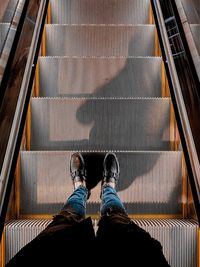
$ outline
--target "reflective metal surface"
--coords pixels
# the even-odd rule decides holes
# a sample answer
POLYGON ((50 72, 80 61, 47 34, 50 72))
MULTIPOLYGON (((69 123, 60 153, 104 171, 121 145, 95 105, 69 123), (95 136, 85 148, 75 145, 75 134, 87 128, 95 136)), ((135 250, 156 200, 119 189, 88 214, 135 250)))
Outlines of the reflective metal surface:
MULTIPOLYGON (((169 262, 170 266, 175 267, 196 267, 197 257, 198 252, 197 249, 197 234, 198 226, 195 222, 187 220, 134 220, 135 223, 142 228, 150 233, 152 236, 160 241, 163 247, 163 252, 169 262)), ((50 222, 50 220, 20 220, 16 221, 11 221, 7 224, 6 229, 5 235, 6 251, 6 262, 14 255, 19 251, 19 249, 30 241, 47 226, 50 222)), ((94 220, 94 227, 97 228, 98 221, 94 220)))
MULTIPOLYGON (((117 188, 120 197, 124 203, 128 212, 132 214, 181 214, 182 196, 182 186, 181 182, 182 170, 182 157, 181 152, 143 152, 116 152, 120 165, 120 177, 117 188)), ((32 152, 21 152, 21 178, 20 185, 21 199, 20 214, 53 214, 62 208, 62 206, 73 190, 69 167, 70 157, 73 151, 60 151, 32 152)), ((91 180, 90 184, 98 183, 102 176, 103 157, 105 156, 105 152, 96 154, 87 152, 82 152, 87 166, 88 180, 91 180)), ((100 188, 101 182, 92 191, 90 198, 87 203, 87 214, 95 214, 99 212, 100 198, 100 188)))
POLYGON ((119 25, 121 26, 113 25, 59 25, 55 24, 53 25, 46 25, 46 56, 73 56, 77 57, 86 56, 97 56, 99 57, 104 56, 108 57, 117 56, 122 56, 126 57, 131 56, 155 56, 155 47, 154 43, 155 39, 155 25, 119 25))
POLYGON ((100 0, 96 1, 92 0, 51 0, 51 23, 56 24, 148 24, 150 20, 150 1, 148 0, 100 0))
POLYGON ((61 97, 65 96, 70 97, 161 97, 162 91, 162 59, 154 57, 144 57, 122 58, 117 57, 113 58, 94 58, 84 57, 80 58, 62 57, 41 57, 39 61, 40 78, 39 93, 41 97, 61 97))
POLYGON ((131 98, 111 99, 107 98, 87 99, 59 98, 33 98, 31 102, 32 121, 31 126, 31 150, 38 150, 95 150, 170 150, 170 99, 166 98, 131 98))

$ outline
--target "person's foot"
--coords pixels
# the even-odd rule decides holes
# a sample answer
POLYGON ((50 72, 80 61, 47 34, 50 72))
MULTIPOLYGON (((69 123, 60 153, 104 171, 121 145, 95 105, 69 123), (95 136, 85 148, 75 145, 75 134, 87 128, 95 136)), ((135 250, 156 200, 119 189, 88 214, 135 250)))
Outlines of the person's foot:
POLYGON ((85 163, 83 158, 81 154, 81 153, 78 152, 71 155, 70 166, 70 172, 72 180, 74 187, 74 189, 78 188, 81 184, 82 185, 86 187, 86 176, 85 163))
POLYGON ((114 188, 116 187, 116 184, 118 180, 120 172, 119 162, 116 155, 113 153, 107 153, 104 159, 103 166, 103 175, 102 186, 106 184, 108 184, 114 188))

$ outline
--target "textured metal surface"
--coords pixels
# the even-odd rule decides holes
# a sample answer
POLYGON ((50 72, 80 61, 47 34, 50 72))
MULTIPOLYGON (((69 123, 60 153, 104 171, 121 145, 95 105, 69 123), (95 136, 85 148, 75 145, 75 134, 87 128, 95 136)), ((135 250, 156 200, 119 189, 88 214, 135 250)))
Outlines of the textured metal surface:
POLYGON ((162 98, 114 99, 92 99, 52 98, 33 98, 31 102, 32 119, 31 134, 31 150, 54 150, 58 149, 65 150, 120 150, 166 150, 170 149, 170 134, 169 130, 170 118, 170 99, 166 98, 162 98))
POLYGON ((7 36, 10 25, 9 23, 0 23, 0 56, 6 39, 6 35, 7 36))
POLYGON ((145 58, 141 57, 135 58, 88 58, 46 57, 42 57, 39 59, 40 79, 39 77, 40 84, 40 88, 39 92, 41 97, 55 97, 59 96, 90 97, 88 96, 97 97, 157 97, 161 96, 161 92, 162 80, 161 82, 162 59, 158 57, 145 58))
POLYGON ((154 44, 155 26, 153 25, 135 25, 137 26, 123 25, 119 26, 113 25, 108 26, 106 25, 46 25, 46 55, 49 56, 115 56, 154 56, 155 52, 154 44))
POLYGON ((45 227, 52 221, 50 220, 12 220, 6 224, 5 231, 5 252, 6 250, 5 257, 6 255, 5 260, 6 263, 24 246, 37 236, 41 231, 45 229, 45 227))
POLYGON ((200 1, 198 0, 181 0, 182 3, 186 14, 187 16, 188 22, 192 24, 200 24, 200 1))
MULTIPOLYGON (((163 252, 171 267, 197 267, 197 236, 198 226, 196 222, 187 220, 133 220, 137 225, 150 233, 152 237, 160 241, 163 248, 163 252)), ((22 220, 14 221, 14 220, 9 222, 6 226, 5 234, 6 252, 6 262, 14 256, 23 246, 29 242, 49 224, 51 220, 22 220)), ((94 228, 97 228, 98 221, 96 219, 94 222, 94 228)))
POLYGON ((96 1, 92 0, 51 0, 51 23, 60 24, 123 24, 149 24, 150 8, 150 0, 100 0, 96 1))
MULTIPOLYGON (((182 186, 181 182, 182 172, 182 152, 118 152, 117 155, 120 165, 120 177, 117 189, 119 195, 129 213, 134 214, 180 214, 182 201, 181 196, 182 186)), ((20 193, 21 197, 20 214, 55 214, 61 209, 63 204, 73 191, 69 167, 70 157, 73 152, 61 151, 47 152, 21 152, 21 170, 20 193)), ((83 153, 85 159, 88 176, 88 180, 92 180, 91 184, 98 184, 93 190, 87 206, 87 213, 98 213, 100 201, 100 180, 102 176, 103 159, 106 153, 99 153, 98 158, 95 153, 83 153)))
POLYGON ((194 39, 199 55, 200 57, 200 25, 191 25, 193 24, 190 25, 191 29, 194 39))
POLYGON ((198 227, 197 223, 187 220, 143 220, 141 221, 135 221, 139 226, 143 228, 147 231, 156 239, 160 241, 163 247, 163 252, 171 267, 197 267, 198 257, 197 245, 198 241, 198 227))

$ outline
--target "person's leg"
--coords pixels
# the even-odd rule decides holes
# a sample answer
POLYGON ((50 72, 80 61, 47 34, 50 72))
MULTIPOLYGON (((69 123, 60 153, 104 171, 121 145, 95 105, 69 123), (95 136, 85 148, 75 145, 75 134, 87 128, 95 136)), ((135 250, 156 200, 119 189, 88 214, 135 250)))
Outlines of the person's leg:
POLYGON ((119 255, 124 265, 128 265, 133 260, 135 266, 139 266, 144 267, 148 266, 161 267, 169 267, 162 251, 162 246, 158 241, 151 237, 149 233, 144 230, 131 220, 126 211, 122 202, 117 194, 115 187, 119 176, 119 163, 115 154, 109 152, 104 159, 104 177, 102 182, 101 197, 102 201, 101 206, 101 216, 98 224, 98 228, 96 236, 97 238, 97 245, 99 246, 99 250, 103 249, 106 253, 102 259, 102 265, 105 261, 109 265, 115 265, 119 264, 119 255))
POLYGON ((61 210, 58 214, 54 216, 53 221, 49 226, 51 227, 55 225, 60 224, 60 222, 64 220, 66 223, 73 224, 79 222, 83 219, 85 218, 86 212, 86 202, 90 195, 90 191, 87 189, 86 184, 86 173, 84 160, 81 154, 77 152, 77 153, 72 154, 70 162, 70 172, 74 190, 70 196, 68 198, 63 206, 61 210))
POLYGON ((115 154, 113 153, 109 153, 105 155, 103 166, 104 170, 103 173, 103 177, 101 191, 101 206, 100 211, 102 216, 108 214, 109 214, 113 211, 118 211, 122 213, 126 214, 125 208, 117 193, 116 188, 117 179, 119 178, 120 169, 118 160, 115 154))
POLYGON ((70 165, 70 171, 72 180, 74 187, 74 191, 68 199, 59 213, 53 217, 53 219, 47 227, 41 232, 30 242, 21 249, 10 261, 7 266, 11 267, 18 266, 64 266, 66 261, 66 254, 67 256, 67 260, 71 262, 75 260, 75 265, 80 266, 87 252, 89 251, 93 254, 93 244, 95 241, 95 234, 91 218, 84 219, 86 211, 86 203, 88 196, 88 190, 85 183, 86 179, 84 161, 80 153, 76 153, 72 155, 70 165))
POLYGON ((86 204, 87 200, 89 197, 90 193, 87 188, 86 185, 86 173, 84 160, 81 154, 79 153, 75 153, 71 156, 70 165, 70 172, 74 188, 74 190, 70 196, 68 198, 61 210, 61 213, 65 212, 74 213, 81 217, 79 218, 84 218, 86 213, 86 204))
POLYGON ((101 215, 104 215, 109 214, 113 211, 119 211, 123 213, 126 213, 125 208, 117 193, 116 189, 111 186, 112 185, 106 184, 102 186, 101 197, 102 201, 101 202, 101 210, 100 208, 101 215))
POLYGON ((88 198, 88 190, 85 186, 81 185, 79 187, 74 190, 74 191, 69 197, 63 207, 61 211, 61 212, 66 211, 73 212, 79 215, 80 215, 80 217, 84 218, 86 213, 86 202, 88 198))

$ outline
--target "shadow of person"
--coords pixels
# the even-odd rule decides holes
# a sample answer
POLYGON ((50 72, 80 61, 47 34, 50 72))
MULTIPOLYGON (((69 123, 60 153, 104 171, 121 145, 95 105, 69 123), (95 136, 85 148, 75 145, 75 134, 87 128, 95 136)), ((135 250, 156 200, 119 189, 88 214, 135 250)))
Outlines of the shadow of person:
MULTIPOLYGON (((97 91, 93 93, 92 97, 85 99, 85 103, 77 109, 76 120, 83 124, 94 124, 89 135, 88 144, 87 148, 96 151, 125 151, 129 152, 138 151, 157 151, 170 150, 170 143, 169 128, 170 116, 169 112, 170 108, 170 99, 165 99, 153 98, 161 95, 158 88, 161 90, 161 80, 156 83, 155 78, 148 82, 148 74, 145 64, 138 66, 135 72, 136 83, 134 83, 131 70, 132 66, 131 58, 128 57, 122 69, 107 83, 99 87, 97 91), (156 86, 156 91, 152 90, 153 82, 156 86), (139 83, 141 75, 141 87, 139 83)), ((150 171, 156 163, 159 157, 158 153, 147 162, 145 162, 141 168, 136 170, 135 173, 127 173, 132 168, 128 168, 123 182, 119 185, 119 190, 123 190, 129 187, 132 182, 141 175, 150 171)), ((134 54, 133 49, 136 36, 132 35, 128 44, 128 54, 134 54)))
MULTIPOLYGON (((73 68, 70 69, 71 84, 77 79, 76 86, 81 88, 82 83, 84 87, 84 92, 80 92, 72 98, 73 91, 65 91, 65 84, 61 80, 63 88, 60 91, 62 95, 70 98, 63 98, 62 101, 51 101, 50 106, 47 102, 47 111, 49 107, 51 116, 50 125, 44 126, 47 120, 41 118, 41 123, 47 132, 43 135, 48 138, 37 138, 38 141, 43 139, 47 148, 86 151, 94 151, 87 155, 87 161, 89 176, 91 180, 91 189, 95 186, 102 177, 102 158, 103 154, 94 156, 94 153, 109 151, 119 152, 119 156, 122 169, 122 178, 119 184, 118 191, 122 192, 129 188, 128 194, 131 195, 134 182, 147 174, 144 180, 150 177, 149 173, 153 170, 160 157, 159 153, 155 153, 154 155, 147 158, 141 157, 137 166, 133 162, 135 159, 131 155, 136 151, 142 152, 170 150, 170 99, 156 98, 161 95, 161 77, 157 80, 154 72, 149 73, 148 68, 154 71, 154 66, 147 56, 154 56, 154 37, 155 26, 144 27, 140 26, 134 28, 130 26, 116 29, 112 26, 107 27, 91 26, 91 29, 84 28, 80 44, 75 47, 71 44, 77 40, 75 37, 71 39, 71 43, 67 42, 65 52, 73 56, 77 53, 78 57, 85 56, 81 61, 83 65, 79 65, 80 61, 73 62, 73 67, 77 65, 77 75, 73 75, 73 68), (86 78, 83 79, 85 59, 89 61, 88 66, 92 66, 88 59, 92 55, 97 60, 102 60, 99 66, 103 61, 103 67, 95 69, 90 78, 88 70, 88 84, 86 78), (113 59, 121 58, 121 62, 118 62, 118 68, 112 69, 116 61, 111 61, 109 67, 106 65, 107 55, 112 56, 113 59), (139 57, 133 69, 133 60, 136 60, 135 56, 140 56, 143 61, 143 65, 139 65, 139 57), (103 70, 106 75, 104 77, 99 70, 103 70), (89 44, 91 39, 91 49, 87 49, 89 44), (104 39, 100 39, 100 33, 103 34, 104 39), (91 88, 87 93, 87 84, 91 88), (97 45, 98 41, 103 42, 99 44, 99 51, 97 45), (129 163, 126 166, 125 157, 129 163), (101 56, 104 55, 104 62, 101 56), (78 75, 81 69, 81 76, 78 75), (79 47, 84 49, 79 51, 79 47), (89 35, 83 35, 84 32, 89 35), (98 79, 101 73, 101 79, 98 79)), ((155 186, 150 184, 153 180, 149 179, 148 183, 151 187, 149 190, 149 206, 153 207, 154 203, 150 198, 151 192, 153 196, 155 186)), ((157 171, 157 178, 156 182, 162 183, 162 176, 160 179, 157 171)), ((144 192, 143 188, 138 187, 140 192, 144 192)), ((159 202, 159 198, 155 199, 155 202, 159 202)), ((65 68, 66 73, 69 70, 65 68)))

